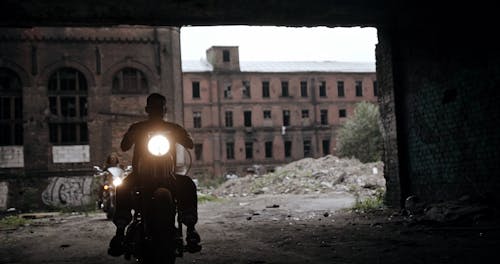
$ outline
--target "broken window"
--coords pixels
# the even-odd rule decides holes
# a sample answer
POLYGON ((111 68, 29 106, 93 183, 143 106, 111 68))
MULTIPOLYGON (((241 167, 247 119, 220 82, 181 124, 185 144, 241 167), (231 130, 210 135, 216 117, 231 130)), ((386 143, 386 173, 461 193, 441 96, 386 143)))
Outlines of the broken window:
POLYGON ((251 127, 252 125, 252 112, 250 111, 244 111, 244 126, 247 127, 251 127))
POLYGON ((269 98, 270 96, 270 90, 269 81, 263 81, 262 84, 262 97, 265 98, 269 98))
POLYGON ((283 110, 283 126, 290 126, 290 111, 288 110, 283 110))
POLYGON ((229 62, 230 60, 230 51, 228 50, 223 50, 223 62, 229 62))
POLYGON ((0 68, 0 142, 0 146, 15 145, 22 145, 23 141, 22 110, 22 88, 20 79, 14 71, 6 68, 0 68))
POLYGON ((271 119, 271 111, 269 110, 264 110, 263 113, 263 118, 266 119, 271 119))
POLYGON ((193 112, 193 127, 196 128, 201 128, 202 125, 201 112, 193 112))
MULTIPOLYGON (((88 143, 88 130, 86 120, 88 111, 87 94, 87 82, 82 73, 72 68, 61 68, 50 76, 48 84, 48 91, 49 107, 51 115, 49 119, 49 136, 50 142, 56 145, 73 144, 84 144, 88 143)), ((130 73, 127 68, 119 72, 126 77, 130 73)))
POLYGON ((192 98, 200 98, 200 83, 197 81, 193 81, 192 84, 192 98))
POLYGON ((282 91, 281 96, 283 97, 287 97, 289 96, 288 81, 282 81, 281 84, 281 89, 282 91))
POLYGON ((195 159, 199 161, 202 160, 203 146, 203 144, 199 143, 195 144, 194 145, 195 159))
POLYGON ((226 84, 224 88, 224 98, 228 99, 232 98, 231 89, 232 89, 231 84, 226 84))
POLYGON ((230 160, 235 158, 234 153, 234 143, 232 142, 227 142, 226 145, 226 157, 229 161, 230 160))
POLYGON ((284 152, 285 158, 291 157, 291 153, 292 143, 291 141, 285 141, 284 144, 284 152))
POLYGON ((231 111, 226 111, 225 114, 225 126, 228 127, 233 127, 233 112, 231 111))
POLYGON ((345 118, 346 116, 346 109, 339 109, 339 117, 341 118, 345 118))
POLYGON ((243 85, 242 90, 243 88, 242 93, 242 97, 245 98, 249 98, 251 97, 250 82, 248 81, 243 81, 242 84, 243 85))
POLYGON ((326 81, 322 81, 320 82, 319 91, 319 96, 322 97, 327 97, 326 85, 326 81))
POLYGON ((344 81, 337 81, 337 87, 338 97, 344 97, 345 95, 344 85, 344 81))
POLYGON ((307 81, 301 81, 300 83, 301 97, 308 97, 307 81))
POLYGON ((323 109, 321 110, 320 111, 320 124, 323 125, 328 125, 328 110, 324 109, 323 109))
MULTIPOLYGON (((128 68, 124 68, 116 73, 113 78, 112 89, 112 94, 148 94, 148 89, 147 80, 144 74, 140 71, 134 68, 126 67, 128 68)), ((65 85, 70 88, 72 80, 67 79, 61 79, 62 82, 69 82, 65 85)))
POLYGON ((311 140, 304 140, 303 143, 303 151, 304 157, 311 157, 312 155, 312 153, 311 140))
POLYGON ((273 150, 272 152, 273 142, 271 141, 266 141, 265 144, 265 158, 272 158, 272 154, 273 150))
POLYGON ((363 92, 362 81, 355 81, 355 88, 356 96, 359 97, 363 96, 363 92))
POLYGON ((323 155, 327 155, 330 154, 330 140, 328 139, 326 139, 322 141, 322 147, 323 155))
POLYGON ((252 159, 253 157, 253 142, 245 142, 245 155, 246 159, 252 159))

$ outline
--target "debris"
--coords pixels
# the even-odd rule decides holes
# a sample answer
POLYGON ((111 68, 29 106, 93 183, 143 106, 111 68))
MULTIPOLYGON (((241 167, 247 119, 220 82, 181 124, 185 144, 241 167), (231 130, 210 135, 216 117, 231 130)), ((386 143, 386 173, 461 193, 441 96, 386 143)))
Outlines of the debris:
POLYGON ((372 196, 385 191, 385 179, 383 175, 383 162, 363 163, 356 159, 352 158, 339 158, 332 155, 328 155, 317 159, 311 158, 304 158, 276 168, 274 172, 259 175, 255 174, 249 174, 243 177, 229 179, 217 188, 213 190, 212 195, 219 196, 242 197, 246 194, 258 195, 263 194, 315 194, 337 192, 350 192, 362 198, 372 196))

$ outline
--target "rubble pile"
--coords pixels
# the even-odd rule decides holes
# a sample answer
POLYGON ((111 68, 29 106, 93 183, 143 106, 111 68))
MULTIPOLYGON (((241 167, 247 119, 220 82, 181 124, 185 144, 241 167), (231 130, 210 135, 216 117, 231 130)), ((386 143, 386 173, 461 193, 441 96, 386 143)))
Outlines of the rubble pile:
POLYGON ((254 174, 250 174, 244 177, 229 179, 211 193, 218 196, 242 196, 264 194, 307 194, 337 192, 349 192, 361 196, 370 196, 385 191, 385 180, 383 176, 383 162, 363 163, 356 159, 342 159, 332 155, 328 155, 319 159, 305 158, 277 168, 274 172, 261 175, 254 174))

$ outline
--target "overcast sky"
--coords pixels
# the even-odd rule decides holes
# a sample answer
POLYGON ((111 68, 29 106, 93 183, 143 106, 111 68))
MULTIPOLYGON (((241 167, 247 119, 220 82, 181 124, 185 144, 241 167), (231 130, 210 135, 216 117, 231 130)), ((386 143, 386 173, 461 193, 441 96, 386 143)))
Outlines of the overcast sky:
POLYGON ((315 27, 311 28, 303 27, 298 28, 290 27, 258 26, 209 26, 203 27, 198 26, 194 27, 181 27, 181 55, 183 60, 197 60, 205 57, 206 50, 211 46, 239 46, 240 60, 247 61, 349 61, 375 62, 375 46, 378 41, 375 28, 362 28, 358 27, 344 28, 315 27))

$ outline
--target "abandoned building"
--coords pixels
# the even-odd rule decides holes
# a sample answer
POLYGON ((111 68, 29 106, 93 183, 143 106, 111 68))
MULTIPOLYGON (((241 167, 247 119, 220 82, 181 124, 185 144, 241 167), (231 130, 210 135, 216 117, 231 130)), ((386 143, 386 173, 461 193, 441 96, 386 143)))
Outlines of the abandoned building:
POLYGON ((355 103, 362 101, 376 102, 376 89, 375 68, 373 63, 336 62, 277 62, 239 61, 238 47, 229 46, 208 48, 206 60, 192 61, 183 61, 184 124, 195 140, 193 160, 193 174, 219 175, 236 174, 241 176, 262 166, 258 172, 273 170, 275 166, 282 165, 306 157, 316 158, 329 154, 335 154, 335 131, 347 117, 353 114, 355 103))
MULTIPOLYGON (((149 93, 160 92, 166 96, 169 107, 168 119, 174 120, 176 115, 182 115, 182 100, 179 92, 181 88, 181 71, 179 35, 179 28, 171 27, 121 26, 105 28, 4 28, 0 34, 0 64, 1 112, 0 135, 1 140, 0 175, 14 182, 8 183, 9 195, 17 194, 14 190, 32 188, 34 193, 42 193, 49 177, 85 176, 91 179, 76 178, 72 180, 77 189, 84 190, 90 184, 94 165, 102 166, 107 156, 113 152, 119 153, 123 165, 129 165, 131 154, 119 151, 120 140, 129 125, 145 118, 145 100, 149 93)), ((53 195, 46 194, 43 198, 45 204, 51 204, 53 195)), ((3 182, 4 190, 8 186, 3 182)))
POLYGON ((181 120, 195 140, 191 175, 195 177, 221 177, 226 174, 246 174, 256 163, 271 170, 276 166, 305 157, 317 157, 335 153, 335 131, 346 117, 353 114, 354 104, 361 101, 376 102, 375 64, 343 62, 239 62, 238 47, 213 47, 207 50, 207 60, 182 62, 181 72, 178 28, 134 26, 121 26, 104 28, 50 28, 8 29, 1 34, 1 122, 0 171, 3 178, 20 180, 24 177, 39 179, 74 176, 91 176, 93 165, 101 165, 109 153, 118 153, 123 165, 131 164, 131 152, 120 151, 120 141, 129 125, 144 118, 145 99, 150 92, 160 92, 169 98, 168 120, 181 120))
MULTIPOLYGON (((3 1, 0 5, 0 25, 4 27, 65 26, 105 26, 123 24, 159 26, 210 25, 276 25, 299 26, 367 26, 377 28, 376 69, 379 103, 384 131, 384 174, 387 181, 386 204, 393 206, 403 206, 407 196, 416 195, 427 203, 458 198, 465 194, 483 198, 496 205, 500 204, 499 181, 500 162, 499 109, 500 61, 499 40, 493 36, 498 27, 497 12, 493 2, 467 2, 439 3, 435 1, 325 1, 268 1, 264 3, 238 0, 228 1, 157 1, 149 5, 138 2, 107 1, 98 3, 83 1, 72 2, 58 0, 42 4, 31 1, 3 1)), ((39 74, 41 58, 31 54, 40 54, 39 46, 27 45, 24 50, 10 53, 30 68, 18 77, 37 89, 27 91, 36 104, 44 102, 40 98, 46 84, 36 82, 31 78, 39 74)), ((35 142, 22 142, 36 148, 37 142, 45 146, 49 140, 49 134, 35 142)), ((156 52, 168 55, 169 45, 157 45, 156 52)), ((47 163, 46 159, 25 161, 25 166, 38 163, 47 163)), ((37 124, 33 123, 26 133, 38 133, 37 124)), ((179 109, 174 108, 171 113, 180 121, 179 109)), ((97 58, 95 48, 91 55, 84 58, 97 58)), ((172 76, 167 80, 181 82, 172 76)), ((23 116, 23 120, 30 121, 29 116, 23 116)), ((2 60, 2 66, 9 62, 2 60)), ((95 85, 89 80, 88 85, 95 85)))

